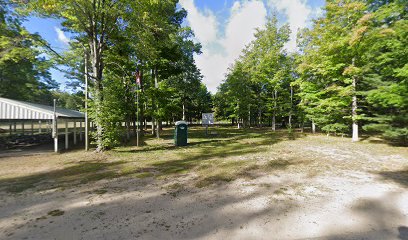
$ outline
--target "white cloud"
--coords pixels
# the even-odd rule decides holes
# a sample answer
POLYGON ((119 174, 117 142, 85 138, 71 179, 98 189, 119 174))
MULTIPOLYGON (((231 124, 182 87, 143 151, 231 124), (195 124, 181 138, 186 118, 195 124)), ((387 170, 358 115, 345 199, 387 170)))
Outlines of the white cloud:
POLYGON ((195 56, 196 63, 204 77, 203 81, 207 86, 210 91, 215 92, 217 87, 225 77, 228 68, 239 56, 244 48, 254 37, 255 29, 263 27, 266 23, 267 9, 263 2, 266 2, 268 7, 275 10, 280 14, 284 15, 291 29, 290 41, 284 46, 290 51, 297 51, 296 38, 298 29, 307 27, 312 17, 319 17, 322 13, 322 8, 312 8, 308 5, 306 0, 235 0, 231 6, 227 20, 221 21, 212 10, 204 9, 198 9, 193 0, 180 0, 180 5, 188 11, 187 20, 190 26, 195 33, 196 39, 203 45, 202 54, 195 56))
POLYGON ((242 50, 254 37, 255 29, 263 26, 266 22, 267 11, 262 1, 235 1, 230 11, 230 16, 226 23, 224 34, 220 34, 219 23, 215 15, 209 9, 203 12, 199 11, 195 5, 193 0, 181 0, 180 5, 188 11, 187 20, 195 33, 197 40, 203 44, 202 54, 195 56, 196 64, 200 69, 204 77, 203 81, 207 86, 210 91, 215 92, 217 87, 223 79, 228 68, 239 56, 242 50))
POLYGON ((239 5, 237 9, 232 9, 231 16, 227 24, 225 31, 225 36, 222 40, 222 44, 227 52, 228 62, 231 63, 239 56, 242 50, 250 41, 254 39, 254 35, 256 28, 260 28, 264 26, 266 22, 266 10, 264 4, 260 1, 249 1, 243 3, 239 5))
POLYGON ((290 36, 290 41, 285 47, 290 51, 296 51, 297 47, 296 46, 296 39, 297 33, 299 28, 303 28, 307 26, 308 21, 309 17, 312 12, 311 6, 308 6, 306 0, 269 0, 269 4, 271 7, 275 7, 278 12, 282 12, 286 15, 290 28, 292 32, 290 36))
POLYGON ((60 28, 56 27, 54 28, 57 34, 57 37, 59 41, 66 45, 68 45, 70 41, 70 40, 60 28))
POLYGON ((190 26, 194 31, 196 38, 204 45, 216 40, 217 36, 217 23, 216 18, 211 11, 207 10, 203 13, 198 11, 195 5, 193 0, 181 0, 180 3, 182 7, 186 9, 188 13, 187 17, 188 23, 189 21, 190 26))

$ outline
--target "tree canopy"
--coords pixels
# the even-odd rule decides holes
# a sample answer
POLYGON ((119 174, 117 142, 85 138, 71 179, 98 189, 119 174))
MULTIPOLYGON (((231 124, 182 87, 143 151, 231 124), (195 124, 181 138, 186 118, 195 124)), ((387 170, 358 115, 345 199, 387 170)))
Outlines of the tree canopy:
POLYGON ((255 40, 249 44, 240 57, 230 69, 225 80, 219 88, 215 98, 215 109, 219 117, 243 121, 244 125, 253 124, 257 118, 257 125, 266 124, 275 129, 275 123, 291 128, 294 121, 300 126, 310 123, 317 126, 323 131, 329 133, 352 135, 354 142, 359 139, 359 132, 374 134, 380 134, 385 138, 407 144, 408 132, 408 123, 407 44, 407 10, 405 1, 345 0, 332 0, 327 2, 322 16, 314 20, 310 28, 302 29, 298 35, 298 43, 299 51, 295 54, 288 54, 283 47, 288 40, 288 30, 286 26, 278 28, 275 19, 270 19, 264 28, 255 33, 255 40))

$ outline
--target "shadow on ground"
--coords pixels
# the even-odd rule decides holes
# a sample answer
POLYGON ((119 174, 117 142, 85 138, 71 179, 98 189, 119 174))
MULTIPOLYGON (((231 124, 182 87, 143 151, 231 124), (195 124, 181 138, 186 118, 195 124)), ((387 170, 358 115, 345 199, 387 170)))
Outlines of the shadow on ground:
POLYGON ((380 175, 383 179, 388 180, 390 180, 397 183, 403 187, 407 188, 408 186, 408 167, 406 168, 401 170, 393 171, 388 171, 376 172, 376 174, 380 175))
MULTIPOLYGON (((113 154, 118 153, 132 154, 133 153, 146 153, 160 150, 171 151, 177 151, 177 159, 166 160, 165 153, 163 159, 154 161, 142 168, 126 165, 132 161, 123 156, 120 160, 109 161, 105 160, 81 161, 72 166, 46 172, 32 174, 24 176, 6 178, 0 179, 0 189, 13 193, 17 193, 34 188, 38 190, 46 190, 83 184, 98 181, 104 179, 109 179, 129 176, 138 178, 142 178, 154 176, 159 177, 165 177, 177 174, 185 174, 198 167, 205 161, 220 160, 224 158, 235 156, 244 156, 264 151, 266 147, 287 139, 295 139, 305 135, 297 134, 288 134, 285 132, 267 132, 260 130, 256 130, 249 132, 246 130, 236 130, 229 133, 227 129, 220 129, 221 138, 204 140, 205 139, 195 139, 196 134, 192 134, 192 137, 195 141, 191 143, 186 147, 176 147, 167 143, 133 149, 119 149, 112 151, 113 154), (238 142, 242 140, 254 140, 247 143, 238 142), (194 151, 185 151, 187 148, 194 151)), ((246 161, 242 161, 240 163, 234 162, 230 164, 237 164, 238 168, 230 173, 210 174, 208 178, 200 179, 203 183, 201 187, 216 181, 227 182, 240 177, 250 177, 250 171, 259 168, 255 165, 238 165, 246 161)), ((268 167, 272 169, 282 169, 295 163, 284 160, 280 161, 278 160, 268 167)), ((212 162, 200 168, 209 168, 213 166, 219 166, 221 169, 231 167, 227 164, 221 164, 218 162, 212 162)))
POLYGON ((0 189, 5 190, 11 193, 18 193, 33 188, 37 188, 37 190, 46 190, 58 188, 75 186, 77 184, 84 184, 94 182, 99 180, 112 178, 127 175, 125 174, 120 174, 117 167, 125 163, 124 161, 110 162, 88 161, 84 161, 72 166, 70 166, 62 169, 28 175, 28 176, 0 179, 0 189))
POLYGON ((351 212, 350 218, 354 219, 355 224, 365 226, 360 229, 354 230, 353 233, 335 234, 331 235, 327 232, 325 237, 315 238, 321 240, 336 240, 367 239, 378 240, 393 239, 408 240, 408 227, 401 225, 401 224, 406 222, 406 217, 401 210, 395 204, 398 200, 400 192, 391 192, 380 198, 357 199, 350 208, 351 212))

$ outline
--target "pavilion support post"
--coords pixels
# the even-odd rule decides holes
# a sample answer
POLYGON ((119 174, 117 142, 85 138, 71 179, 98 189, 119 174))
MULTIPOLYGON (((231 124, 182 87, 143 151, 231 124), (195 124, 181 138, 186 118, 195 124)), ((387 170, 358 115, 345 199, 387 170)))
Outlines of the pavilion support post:
POLYGON ((77 143, 77 133, 76 129, 77 131, 76 126, 76 121, 75 119, 73 123, 74 125, 73 124, 74 129, 73 127, 74 139, 73 137, 74 145, 78 144, 77 143))
POLYGON ((12 123, 9 123, 9 135, 12 136, 12 123))
POLYGON ((38 131, 40 135, 42 132, 42 122, 41 120, 37 123, 39 124, 39 128, 38 131))
POLYGON ((17 130, 16 129, 16 125, 17 125, 15 121, 14 123, 14 132, 15 134, 17 130))
POLYGON ((79 127, 79 136, 81 143, 83 140, 83 136, 82 125, 82 121, 80 121, 79 124, 80 124, 79 127))
POLYGON ((69 140, 68 125, 68 120, 65 120, 65 149, 67 150, 69 146, 69 140))
POLYGON ((25 126, 24 121, 22 121, 22 135, 24 135, 25 131, 24 126, 24 124, 25 126))
POLYGON ((54 152, 58 153, 58 123, 57 118, 54 118, 53 121, 52 126, 53 124, 52 131, 52 135, 54 139, 54 152))
POLYGON ((34 123, 35 122, 31 121, 31 135, 34 135, 34 123))

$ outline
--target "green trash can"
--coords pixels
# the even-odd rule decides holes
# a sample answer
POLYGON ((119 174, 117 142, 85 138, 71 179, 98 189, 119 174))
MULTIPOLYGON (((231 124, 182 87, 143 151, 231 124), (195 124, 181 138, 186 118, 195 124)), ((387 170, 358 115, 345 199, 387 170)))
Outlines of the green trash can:
POLYGON ((178 121, 174 124, 176 125, 175 128, 174 137, 175 145, 178 146, 185 146, 187 145, 188 131, 187 132, 188 128, 187 123, 184 121, 178 121))

